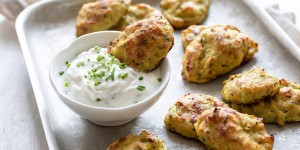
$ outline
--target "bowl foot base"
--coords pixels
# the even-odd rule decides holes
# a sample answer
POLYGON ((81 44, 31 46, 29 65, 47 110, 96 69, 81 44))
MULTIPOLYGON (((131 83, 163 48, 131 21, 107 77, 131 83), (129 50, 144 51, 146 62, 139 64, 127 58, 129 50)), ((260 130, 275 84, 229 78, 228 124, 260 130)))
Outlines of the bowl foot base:
POLYGON ((95 124, 103 126, 119 126, 127 123, 133 120, 134 119, 135 119, 134 117, 133 119, 123 120, 123 121, 109 122, 102 122, 98 121, 90 120, 89 121, 95 124))

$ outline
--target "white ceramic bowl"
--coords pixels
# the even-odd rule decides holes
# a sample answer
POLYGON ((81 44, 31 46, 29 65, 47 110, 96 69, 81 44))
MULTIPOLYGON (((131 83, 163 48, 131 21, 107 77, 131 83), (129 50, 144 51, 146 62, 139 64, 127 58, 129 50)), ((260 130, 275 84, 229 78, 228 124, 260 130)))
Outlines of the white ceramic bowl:
POLYGON ((87 119, 96 124, 106 126, 115 126, 124 124, 129 122, 144 112, 152 106, 159 99, 166 87, 168 83, 170 74, 170 65, 167 57, 160 65, 162 76, 162 81, 160 85, 156 91, 151 95, 146 98, 140 102, 129 106, 117 108, 109 108, 93 106, 81 103, 71 98, 63 92, 63 85, 60 85, 60 77, 59 72, 64 66, 66 60, 72 60, 77 57, 80 53, 89 49, 97 45, 101 47, 108 47, 109 43, 118 37, 121 32, 115 31, 104 31, 100 32, 97 32, 85 35, 78 38, 68 47, 64 49, 59 53, 55 57, 50 66, 50 72, 49 72, 51 83, 53 87, 62 101, 72 110, 76 113, 83 118, 87 119))

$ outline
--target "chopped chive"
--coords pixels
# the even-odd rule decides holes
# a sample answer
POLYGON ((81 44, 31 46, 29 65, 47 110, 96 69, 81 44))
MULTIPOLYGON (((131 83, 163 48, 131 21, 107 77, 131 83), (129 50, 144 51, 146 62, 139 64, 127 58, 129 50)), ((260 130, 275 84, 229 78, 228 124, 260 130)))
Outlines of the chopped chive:
POLYGON ((143 76, 141 76, 140 75, 139 80, 143 80, 143 76))
POLYGON ((65 87, 69 87, 69 83, 67 82, 65 82, 65 87))
POLYGON ((136 89, 140 91, 142 91, 147 87, 139 85, 136 89))
POLYGON ((84 66, 84 62, 82 61, 78 62, 76 65, 77 67, 84 66))
POLYGON ((103 77, 105 76, 105 72, 103 70, 101 73, 102 78, 103 77))
POLYGON ((116 68, 113 68, 113 72, 112 70, 110 77, 111 76, 112 81, 114 81, 114 76, 116 68))
POLYGON ((98 69, 99 68, 94 68, 93 67, 92 72, 96 72, 98 69))
POLYGON ((103 78, 102 77, 100 73, 97 73, 97 77, 103 78))
POLYGON ((160 82, 162 81, 162 78, 160 78, 156 79, 160 82))
POLYGON ((111 60, 112 63, 114 63, 115 59, 114 55, 111 60))
POLYGON ((107 62, 106 64, 111 67, 112 65, 112 63, 111 62, 107 62))
POLYGON ((94 50, 98 52, 96 53, 99 53, 101 49, 99 46, 94 46, 94 50))
POLYGON ((89 65, 92 67, 94 67, 94 64, 89 65))
POLYGON ((109 71, 110 71, 112 66, 108 66, 107 69, 109 71))
POLYGON ((128 73, 125 73, 124 76, 123 74, 121 78, 124 79, 128 76, 128 73))
POLYGON ((98 86, 101 82, 100 82, 96 80, 94 84, 94 86, 98 86))
POLYGON ((84 75, 84 78, 87 78, 87 75, 84 75))
POLYGON ((128 75, 128 73, 124 73, 126 74, 121 75, 123 74, 120 74, 119 73, 118 78, 125 79, 128 75))
POLYGON ((103 58, 104 60, 104 56, 98 55, 97 57, 97 61, 101 61, 103 58))
POLYGON ((96 101, 101 101, 101 99, 99 98, 97 98, 96 101))
POLYGON ((103 61, 102 65, 103 67, 109 71, 110 71, 112 64, 109 62, 104 63, 103 61))
POLYGON ((127 66, 123 63, 119 64, 119 66, 120 69, 125 69, 126 67, 127 66))
POLYGON ((90 62, 90 58, 88 58, 87 61, 90 62))
POLYGON ((98 75, 99 74, 95 73, 94 72, 93 77, 98 77, 98 75))
POLYGON ((88 74, 91 74, 91 72, 92 71, 88 70, 88 74))
POLYGON ((60 77, 61 76, 65 73, 64 72, 63 70, 59 72, 60 77))
POLYGON ((68 69, 70 67, 71 63, 67 61, 65 63, 68 69))

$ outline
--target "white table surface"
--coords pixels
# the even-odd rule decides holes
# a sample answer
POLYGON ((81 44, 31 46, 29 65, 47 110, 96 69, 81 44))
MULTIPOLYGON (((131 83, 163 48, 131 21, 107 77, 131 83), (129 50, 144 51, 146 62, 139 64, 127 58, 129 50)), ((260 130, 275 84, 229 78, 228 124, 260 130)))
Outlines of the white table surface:
MULTIPOLYGON (((40 150, 47 149, 47 145, 35 99, 29 78, 26 66, 16 33, 14 25, 14 22, 6 20, 3 16, 0 15, 0 59, 2 71, 0 71, 0 150, 17 149, 36 149, 40 150)), ((270 0, 267 2, 263 2, 265 6, 267 3, 276 2, 280 4, 281 10, 294 12, 296 15, 296 22, 298 27, 300 27, 300 9, 298 9, 299 0, 289 0, 285 1, 281 0, 270 0)), ((262 0, 254 0, 258 2, 262 0)))
POLYGON ((29 78, 26 66, 16 33, 14 23, 5 19, 3 16, 0 16, 0 59, 2 71, 0 71, 0 150, 21 149, 47 149, 47 145, 35 99, 29 78))
POLYGON ((280 10, 283 12, 293 12, 296 16, 296 25, 299 29, 300 27, 300 8, 299 10, 300 1, 298 0, 252 0, 255 1, 257 3, 261 4, 263 6, 268 6, 272 4, 279 4, 280 10))

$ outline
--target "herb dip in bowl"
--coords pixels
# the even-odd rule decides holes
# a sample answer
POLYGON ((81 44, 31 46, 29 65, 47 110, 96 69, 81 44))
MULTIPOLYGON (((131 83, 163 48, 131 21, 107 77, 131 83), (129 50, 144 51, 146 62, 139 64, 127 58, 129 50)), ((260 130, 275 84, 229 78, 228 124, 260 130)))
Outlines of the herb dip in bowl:
POLYGON ((87 119, 97 124, 105 126, 115 126, 124 124, 130 121, 151 107, 159 98, 162 94, 168 83, 170 74, 170 66, 167 56, 162 62, 158 68, 151 72, 147 73, 138 72, 127 66, 112 56, 106 53, 106 49, 111 41, 118 37, 121 32, 115 31, 102 31, 85 35, 78 38, 68 47, 64 49, 55 57, 50 66, 50 79, 53 87, 62 101, 72 110, 83 118, 87 119))

